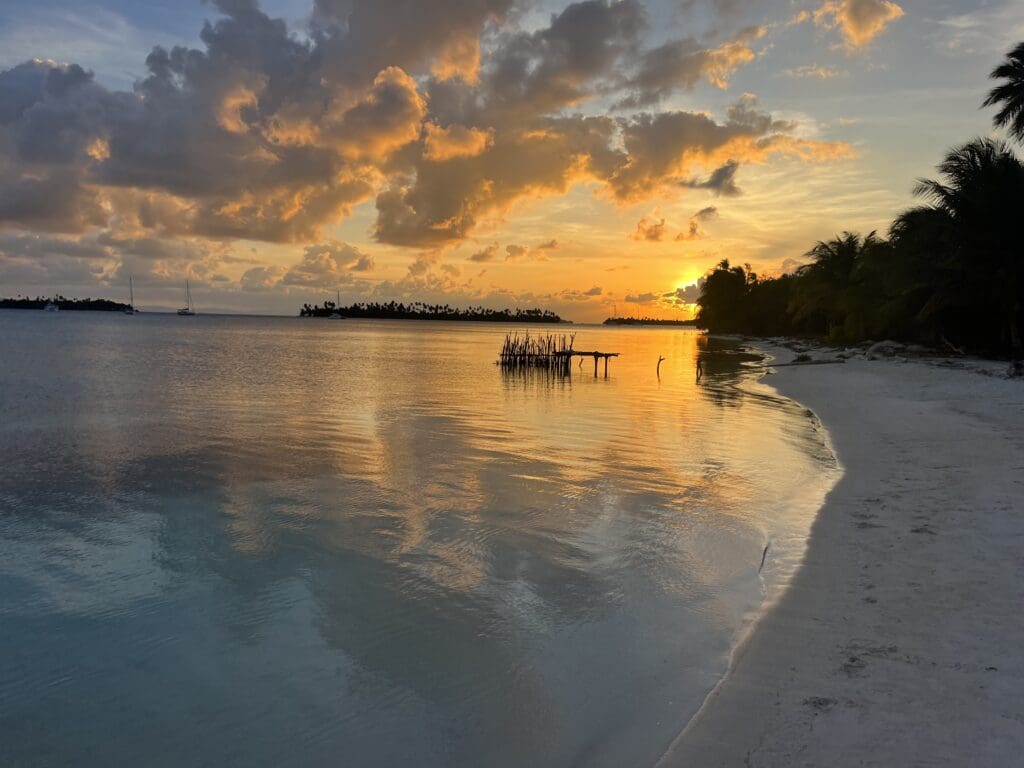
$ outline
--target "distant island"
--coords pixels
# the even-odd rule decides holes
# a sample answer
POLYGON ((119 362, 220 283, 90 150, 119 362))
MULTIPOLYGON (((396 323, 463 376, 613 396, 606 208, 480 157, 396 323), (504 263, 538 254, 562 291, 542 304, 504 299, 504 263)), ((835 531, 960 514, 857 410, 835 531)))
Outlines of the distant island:
POLYGON ((661 319, 651 318, 646 317, 642 318, 626 317, 610 317, 603 321, 604 325, 656 326, 670 326, 697 327, 697 322, 695 319, 685 320, 661 319))
POLYGON ((327 301, 322 306, 304 304, 299 313, 300 317, 329 317, 336 315, 347 318, 471 321, 526 323, 559 323, 566 322, 558 315, 548 310, 534 309, 496 310, 480 306, 463 309, 444 305, 432 305, 421 302, 401 303, 393 301, 386 303, 355 303, 346 307, 327 301))
POLYGON ((71 299, 61 296, 50 298, 38 297, 34 298, 20 297, 14 298, 0 298, 0 309, 35 309, 42 310, 49 304, 55 304, 60 310, 107 311, 115 311, 122 312, 131 308, 127 304, 106 299, 71 299))

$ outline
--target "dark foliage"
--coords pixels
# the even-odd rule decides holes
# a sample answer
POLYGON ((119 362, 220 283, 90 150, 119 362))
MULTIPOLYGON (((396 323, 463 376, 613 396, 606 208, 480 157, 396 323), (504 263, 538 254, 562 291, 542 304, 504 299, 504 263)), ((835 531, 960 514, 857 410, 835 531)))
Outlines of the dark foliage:
POLYGON ((715 332, 761 335, 799 334, 821 337, 837 343, 886 338, 962 347, 986 353, 1021 355, 1024 315, 1021 310, 1024 287, 1024 239, 1019 230, 1020 205, 1024 197, 1024 166, 1007 145, 988 139, 977 139, 950 151, 938 167, 940 178, 920 180, 914 191, 926 204, 902 213, 890 227, 889 238, 845 232, 815 246, 805 255, 812 260, 793 275, 762 280, 747 267, 735 267, 723 260, 707 277, 698 305, 698 323, 715 332))
POLYGON ((122 311, 129 309, 129 305, 104 299, 71 299, 61 296, 50 298, 39 297, 33 298, 19 296, 15 298, 0 298, 0 309, 42 309, 49 303, 54 303, 62 310, 122 311))
POLYGON ((346 307, 338 307, 334 302, 326 301, 323 306, 305 304, 300 311, 300 317, 329 317, 335 314, 350 318, 474 321, 527 323, 559 323, 563 320, 556 314, 547 310, 536 309, 496 310, 483 307, 457 308, 446 305, 430 305, 420 302, 405 304, 392 301, 387 303, 356 303, 346 307))
POLYGON ((681 320, 649 318, 609 317, 603 321, 604 325, 650 326, 677 326, 692 327, 697 325, 696 320, 681 320))
POLYGON ((1005 128, 1019 141, 1024 142, 1024 41, 1009 52, 1005 61, 995 68, 990 74, 990 78, 1004 81, 992 89, 983 104, 985 106, 998 106, 999 110, 992 120, 996 127, 1005 128))

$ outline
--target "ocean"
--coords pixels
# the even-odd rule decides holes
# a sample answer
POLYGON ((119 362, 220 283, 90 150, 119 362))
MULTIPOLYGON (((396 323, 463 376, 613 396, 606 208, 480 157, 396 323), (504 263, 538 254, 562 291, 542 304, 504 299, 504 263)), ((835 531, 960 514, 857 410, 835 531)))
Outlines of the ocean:
POLYGON ((721 678, 736 640, 798 566, 811 521, 840 471, 817 419, 758 380, 764 367, 734 341, 711 339, 688 329, 274 318, 10 310, 0 317, 0 765, 487 766, 651 766, 721 678), (575 348, 622 353, 595 377, 589 359, 569 377, 504 373, 494 364, 506 332, 576 333, 575 348))

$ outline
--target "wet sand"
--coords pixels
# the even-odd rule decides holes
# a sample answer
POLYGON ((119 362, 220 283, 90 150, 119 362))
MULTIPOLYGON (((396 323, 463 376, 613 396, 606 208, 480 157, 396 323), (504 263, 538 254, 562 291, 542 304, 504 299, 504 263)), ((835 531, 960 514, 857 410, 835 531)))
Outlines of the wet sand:
MULTIPOLYGON (((734 654, 729 672, 660 762, 660 768, 735 766, 1004 766, 1018 763, 1024 753, 1024 468, 1024 382, 982 374, 1002 371, 1006 366, 978 364, 967 370, 943 367, 938 361, 852 360, 845 364, 781 367, 764 381, 814 411, 829 431, 844 472, 813 525, 804 564, 778 603, 771 607, 734 654)), ((787 350, 771 349, 781 363, 791 355, 787 350)))

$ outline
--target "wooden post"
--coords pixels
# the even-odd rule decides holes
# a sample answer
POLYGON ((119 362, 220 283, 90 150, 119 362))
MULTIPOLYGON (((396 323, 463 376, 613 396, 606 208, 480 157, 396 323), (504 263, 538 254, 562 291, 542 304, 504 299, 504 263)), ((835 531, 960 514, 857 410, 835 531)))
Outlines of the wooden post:
POLYGON ((606 355, 604 358, 604 378, 608 378, 608 366, 609 356, 606 355))
POLYGON ((596 352, 594 355, 594 377, 597 378, 598 374, 598 355, 596 352))

